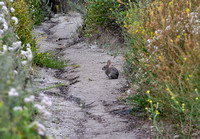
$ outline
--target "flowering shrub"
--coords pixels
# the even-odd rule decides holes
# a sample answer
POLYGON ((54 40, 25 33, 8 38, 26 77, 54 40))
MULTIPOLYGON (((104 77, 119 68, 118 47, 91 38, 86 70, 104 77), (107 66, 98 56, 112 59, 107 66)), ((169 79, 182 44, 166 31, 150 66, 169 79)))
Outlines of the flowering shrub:
POLYGON ((199 112, 200 104, 199 98, 200 96, 199 92, 200 58, 200 47, 199 43, 200 37, 199 33, 200 25, 199 0, 188 1, 180 0, 166 0, 162 1, 155 1, 148 5, 149 4, 144 5, 140 3, 139 7, 134 5, 128 10, 124 19, 124 29, 126 33, 127 43, 130 47, 129 51, 124 55, 125 65, 125 71, 131 82, 139 87, 138 92, 141 92, 144 96, 148 94, 149 98, 148 100, 149 104, 146 108, 148 112, 154 113, 154 120, 159 120, 156 118, 160 115, 165 119, 176 125, 175 127, 179 132, 175 133, 184 136, 191 136, 193 129, 198 127, 200 111, 199 112), (146 94, 145 92, 151 92, 146 94))
POLYGON ((18 36, 20 40, 22 43, 22 45, 27 44, 29 43, 31 46, 31 48, 36 46, 36 43, 32 35, 33 21, 31 18, 31 17, 28 11, 28 5, 23 1, 15 1, 11 3, 11 7, 13 7, 14 11, 12 10, 10 13, 10 15, 17 18, 18 20, 18 24, 14 24, 17 22, 12 22, 15 27, 15 32, 18 36))
POLYGON ((42 4, 41 0, 25 0, 25 3, 26 1, 28 7, 27 8, 29 12, 30 16, 34 23, 35 24, 41 24, 43 20, 45 17, 45 13, 41 8, 42 4))
MULTIPOLYGON (((49 113, 44 110, 39 109, 38 106, 43 107, 38 104, 33 106, 35 98, 31 91, 29 80, 29 76, 31 69, 31 63, 33 56, 31 51, 30 44, 26 44, 21 42, 14 32, 13 27, 14 26, 18 25, 19 18, 12 16, 10 19, 9 13, 16 10, 8 5, 12 5, 13 1, 10 0, 10 2, 6 1, 1 1, 0 4, 0 66, 0 111, 0 134, 1 138, 39 138, 45 134, 45 127, 41 124, 33 119, 33 115, 34 115, 36 111, 41 112, 49 116, 49 113), (26 45, 26 49, 22 48, 26 45)), ((47 100, 44 101, 47 102, 47 100)))

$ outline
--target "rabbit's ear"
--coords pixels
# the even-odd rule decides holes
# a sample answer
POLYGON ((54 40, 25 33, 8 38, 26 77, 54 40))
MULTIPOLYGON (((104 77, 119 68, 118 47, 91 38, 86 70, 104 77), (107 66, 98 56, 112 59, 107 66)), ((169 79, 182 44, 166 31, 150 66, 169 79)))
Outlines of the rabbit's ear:
POLYGON ((108 67, 109 65, 110 67, 111 62, 109 59, 107 62, 108 67))

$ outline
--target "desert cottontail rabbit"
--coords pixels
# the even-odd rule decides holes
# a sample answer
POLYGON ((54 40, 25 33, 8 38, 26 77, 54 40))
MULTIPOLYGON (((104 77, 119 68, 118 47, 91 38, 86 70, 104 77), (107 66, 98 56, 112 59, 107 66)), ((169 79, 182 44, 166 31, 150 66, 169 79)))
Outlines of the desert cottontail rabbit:
POLYGON ((118 79, 119 73, 119 71, 114 67, 110 67, 111 62, 112 61, 108 60, 107 63, 108 64, 101 69, 104 70, 106 75, 107 75, 109 79, 118 79))

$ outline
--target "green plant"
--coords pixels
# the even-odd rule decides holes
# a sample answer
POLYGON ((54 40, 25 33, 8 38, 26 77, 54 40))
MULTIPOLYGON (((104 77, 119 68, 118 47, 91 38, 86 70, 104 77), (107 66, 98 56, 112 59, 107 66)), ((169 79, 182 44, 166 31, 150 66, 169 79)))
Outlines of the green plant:
POLYGON ((37 49, 33 50, 33 63, 34 63, 38 66, 44 66, 49 68, 62 69, 68 65, 63 61, 55 58, 54 57, 53 55, 48 53, 49 52, 45 52, 43 53, 37 52, 37 49))
POLYGON ((17 39, 13 29, 14 28, 11 23, 14 20, 16 24, 17 18, 9 17, 8 11, 11 7, 8 6, 12 4, 6 0, 2 0, 0 7, 0 15, 1 19, 0 24, 0 28, 1 32, 0 37, 0 79, 0 134, 1 138, 9 139, 24 138, 40 138, 40 133, 43 132, 37 125, 34 121, 33 116, 36 110, 33 106, 34 97, 31 91, 29 78, 31 62, 32 54, 29 47, 26 51, 22 50, 22 43, 19 41, 17 39))
POLYGON ((84 14, 85 10, 84 7, 81 2, 75 2, 71 0, 68 0, 69 7, 73 10, 75 10, 80 13, 83 14, 84 14))
POLYGON ((198 125, 199 121, 198 117, 200 113, 199 108, 200 101, 199 100, 199 88, 200 82, 199 77, 200 73, 199 56, 200 52, 199 37, 199 19, 200 15, 198 10, 199 8, 199 0, 190 1, 176 0, 166 0, 162 1, 154 1, 150 3, 140 3, 137 5, 130 3, 130 7, 126 12, 126 17, 122 18, 125 36, 126 44, 128 45, 127 49, 124 53, 123 59, 125 63, 124 70, 131 84, 139 86, 138 92, 144 95, 147 90, 151 90, 151 100, 153 105, 151 107, 151 113, 155 116, 157 111, 161 114, 161 118, 154 118, 154 123, 161 135, 164 136, 164 134, 160 132, 157 122, 161 120, 169 122, 174 125, 178 125, 171 129, 172 130, 176 129, 178 134, 182 137, 186 137, 190 138, 195 129, 199 129, 198 125), (155 104, 159 103, 159 108, 155 104))
POLYGON ((41 0, 25 0, 26 3, 28 8, 28 11, 32 20, 33 20, 34 24, 41 24, 43 20, 45 17, 45 11, 44 11, 40 8, 43 8, 40 6, 46 6, 47 8, 47 5, 42 5, 42 4, 41 0))
MULTIPOLYGON (((31 18, 31 16, 28 11, 28 5, 23 1, 14 1, 11 5, 15 10, 15 11, 10 13, 10 16, 16 17, 18 20, 18 24, 15 25, 14 23, 12 24, 15 28, 15 33, 18 35, 19 39, 22 43, 22 45, 30 44, 32 48, 33 47, 37 46, 36 45, 36 43, 32 35, 32 30, 34 22, 33 21, 31 18)), ((26 49, 26 47, 23 48, 26 49)))

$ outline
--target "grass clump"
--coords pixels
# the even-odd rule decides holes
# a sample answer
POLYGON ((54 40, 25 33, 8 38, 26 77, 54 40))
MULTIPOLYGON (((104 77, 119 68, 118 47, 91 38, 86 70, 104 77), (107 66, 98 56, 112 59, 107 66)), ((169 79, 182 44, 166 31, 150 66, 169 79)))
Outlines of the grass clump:
POLYGON ((37 66, 52 68, 58 69, 62 69, 68 65, 63 61, 58 59, 57 59, 53 56, 54 55, 47 52, 41 53, 40 53, 36 51, 35 50, 33 61, 37 66))

